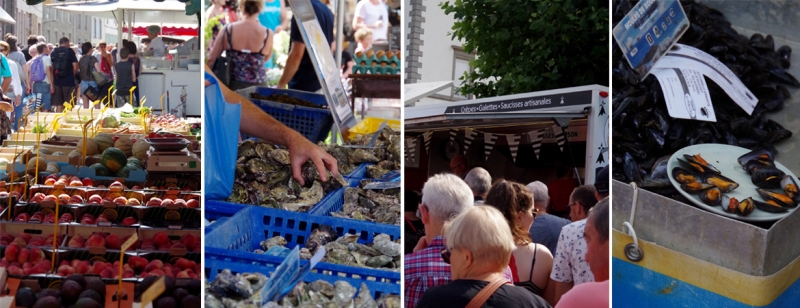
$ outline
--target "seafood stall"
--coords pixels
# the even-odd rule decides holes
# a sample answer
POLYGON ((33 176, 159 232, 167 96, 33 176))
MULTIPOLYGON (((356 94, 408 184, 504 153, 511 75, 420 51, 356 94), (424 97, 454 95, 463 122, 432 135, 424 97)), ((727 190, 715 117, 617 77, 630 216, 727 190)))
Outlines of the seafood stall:
MULTIPOLYGON (((799 4, 791 2, 764 2, 680 1, 679 5, 685 14, 689 26, 646 77, 632 69, 616 41, 613 45, 612 185, 614 193, 612 221, 614 294, 623 294, 623 305, 646 305, 656 307, 684 306, 688 299, 699 305, 735 307, 784 307, 797 300, 795 266, 800 260, 800 247, 790 244, 798 241, 797 185, 800 166, 797 149, 800 126, 796 118, 800 114, 798 70, 792 50, 800 47, 800 35, 784 30, 797 28, 797 18, 784 18, 782 14, 797 11, 799 4), (691 88, 680 100, 671 94, 674 82, 666 76, 665 66, 683 76, 691 86, 707 94, 707 98, 696 99, 691 88), (703 64, 692 67, 681 66, 675 58, 690 54, 703 59, 703 64), (723 284, 748 284, 748 293, 732 292, 723 284), (697 107, 698 113, 685 117, 670 106, 687 106, 686 111, 697 107), (670 299, 651 296, 666 286, 673 291, 670 299), (704 71, 706 65, 715 67, 718 73, 704 71), (720 81, 718 76, 725 76, 729 82, 720 81)), ((627 1, 613 1, 613 25, 620 24, 635 3, 627 1)))
MULTIPOLYGON (((268 114, 321 148, 337 160, 338 175, 326 169, 325 182, 314 164, 308 160, 300 166, 301 181, 293 176, 289 150, 286 146, 242 135, 242 141, 237 143, 234 137, 240 135, 236 108, 223 116, 211 115, 206 118, 210 138, 217 144, 227 143, 231 148, 209 150, 208 157, 216 161, 208 172, 219 176, 205 178, 206 187, 216 186, 206 192, 214 198, 204 201, 204 264, 207 289, 206 306, 214 307, 281 305, 286 307, 355 305, 399 307, 401 281, 400 182, 401 136, 398 119, 366 118, 359 122, 354 116, 329 48, 323 39, 309 0, 290 0, 291 4, 322 86, 323 94, 259 87, 242 89, 237 92, 268 114), (234 170, 230 174, 217 171, 234 170)), ((228 108, 224 97, 216 94, 218 88, 213 85, 206 88, 206 115, 210 108, 228 108)))
POLYGON ((170 114, 156 115, 147 107, 133 108, 129 106, 121 108, 84 109, 67 107, 63 113, 33 113, 23 119, 20 132, 11 135, 0 151, 9 157, 0 174, 0 298, 15 307, 50 306, 112 306, 129 307, 148 300, 142 294, 160 279, 164 282, 166 294, 153 303, 158 306, 200 307, 201 285, 201 213, 199 124, 193 125, 199 119, 182 119, 170 114))
POLYGON ((547 177, 555 179, 556 161, 573 167, 573 177, 580 179, 582 183, 593 183, 596 172, 608 164, 608 127, 609 112, 607 87, 592 85, 462 101, 442 104, 405 107, 405 189, 421 190, 423 182, 435 173, 448 172, 449 161, 459 154, 466 158, 468 168, 482 166, 494 176, 500 176, 525 183, 536 180, 547 181, 547 177))

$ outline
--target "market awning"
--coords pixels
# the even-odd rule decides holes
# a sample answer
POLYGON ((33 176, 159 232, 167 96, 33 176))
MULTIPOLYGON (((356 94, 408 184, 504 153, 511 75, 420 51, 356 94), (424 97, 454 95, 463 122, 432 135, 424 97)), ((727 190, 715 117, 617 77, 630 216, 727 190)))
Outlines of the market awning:
POLYGON ((416 83, 412 84, 405 84, 404 87, 405 106, 409 106, 414 103, 418 100, 435 93, 450 87, 453 86, 453 81, 441 81, 439 82, 416 83))
POLYGON ((16 24, 15 20, 4 10, 1 7, 0 10, 0 22, 13 25, 16 24))
POLYGON ((578 118, 586 117, 592 105, 593 91, 608 91, 607 87, 596 85, 583 86, 494 97, 409 107, 405 108, 404 122, 407 130, 411 131, 464 126, 479 127, 505 126, 531 122, 538 118, 542 121, 555 119, 560 122, 578 118))
MULTIPOLYGON (((162 26, 161 31, 162 29, 161 36, 197 36, 198 32, 197 27, 191 27, 169 26, 162 26)), ((132 34, 140 36, 147 36, 146 26, 134 26, 132 34)), ((123 27, 123 32, 128 32, 127 27, 123 27)))
POLYGON ((189 16, 185 15, 186 3, 180 2, 176 0, 168 0, 161 2, 142 0, 138 1, 134 0, 120 0, 118 1, 98 1, 76 2, 47 4, 48 6, 65 11, 85 13, 92 16, 105 18, 116 19, 115 13, 121 10, 129 11, 133 15, 133 19, 138 23, 151 23, 158 24, 166 21, 171 23, 196 24, 198 19, 194 16, 189 16))

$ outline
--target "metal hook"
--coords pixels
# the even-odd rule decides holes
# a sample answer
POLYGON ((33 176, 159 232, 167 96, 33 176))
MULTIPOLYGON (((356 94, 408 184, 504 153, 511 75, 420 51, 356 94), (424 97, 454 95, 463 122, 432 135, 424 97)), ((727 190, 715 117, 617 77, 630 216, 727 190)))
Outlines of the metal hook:
POLYGON ((643 258, 644 254, 640 247, 638 243, 638 239, 635 233, 633 226, 637 204, 638 204, 638 186, 634 183, 630 183, 633 188, 633 194, 631 211, 630 220, 622 223, 627 229, 628 234, 633 238, 633 243, 626 245, 624 249, 625 254, 628 259, 634 262, 640 262, 643 258))

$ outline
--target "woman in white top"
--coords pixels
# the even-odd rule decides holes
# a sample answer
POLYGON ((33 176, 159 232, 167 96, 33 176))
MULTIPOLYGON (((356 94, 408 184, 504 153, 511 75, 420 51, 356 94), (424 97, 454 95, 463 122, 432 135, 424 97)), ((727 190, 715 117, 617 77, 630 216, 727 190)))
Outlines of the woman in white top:
POLYGON ((355 15, 353 21, 353 27, 354 31, 363 28, 368 28, 373 31, 372 42, 384 41, 388 41, 388 28, 389 24, 388 19, 388 6, 380 0, 361 0, 357 5, 355 9, 355 15))
POLYGON ((161 31, 161 27, 156 25, 151 25, 146 28, 147 32, 147 35, 150 40, 150 42, 148 46, 148 50, 153 52, 153 57, 164 57, 167 47, 163 40, 159 35, 161 31))

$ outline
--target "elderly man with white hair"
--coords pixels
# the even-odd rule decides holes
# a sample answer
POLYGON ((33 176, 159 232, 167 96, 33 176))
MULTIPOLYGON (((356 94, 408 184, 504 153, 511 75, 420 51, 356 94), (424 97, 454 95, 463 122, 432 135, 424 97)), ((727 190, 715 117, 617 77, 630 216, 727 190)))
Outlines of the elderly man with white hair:
POLYGON ((550 252, 555 256, 557 252, 557 244, 562 228, 572 221, 554 215, 548 214, 546 210, 550 200, 547 185, 539 181, 528 183, 527 188, 533 193, 534 199, 534 207, 538 210, 538 214, 534 220, 529 231, 530 236, 533 242, 541 244, 547 247, 550 252))
MULTIPOLYGON (((422 296, 429 288, 444 285, 451 281, 451 267, 442 258, 441 252, 446 249, 443 234, 444 224, 452 218, 474 206, 472 191, 466 183, 454 174, 438 174, 428 179, 422 190, 422 201, 419 207, 420 217, 425 227, 425 237, 421 239, 414 253, 406 255, 404 264, 405 300, 405 307, 415 307, 422 296)), ((507 265, 510 260, 506 259, 504 277, 509 281, 513 281, 511 272, 507 265)))
POLYGON ((425 292, 417 307, 423 308, 430 307, 551 307, 546 301, 522 287, 514 286, 502 275, 510 260, 516 245, 510 227, 503 214, 493 206, 476 206, 467 209, 445 225, 446 248, 440 252, 444 261, 451 265, 452 282, 442 286, 432 287, 425 292), (483 297, 478 293, 486 293, 483 297))
POLYGON ((487 170, 483 168, 479 167, 475 167, 468 172, 465 177, 464 180, 472 191, 476 205, 482 204, 492 184, 492 180, 491 176, 487 170))

